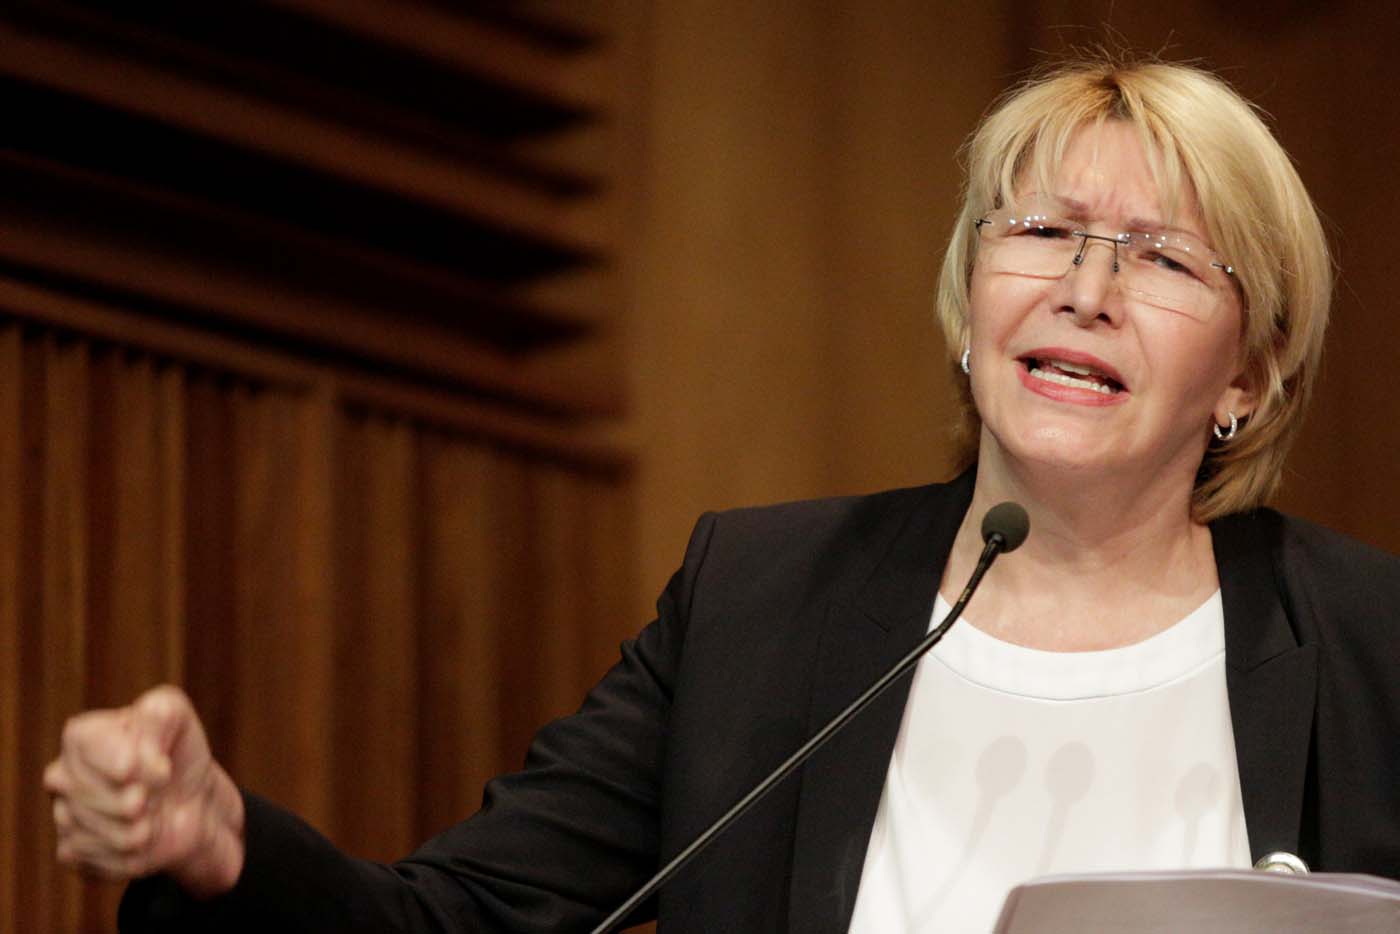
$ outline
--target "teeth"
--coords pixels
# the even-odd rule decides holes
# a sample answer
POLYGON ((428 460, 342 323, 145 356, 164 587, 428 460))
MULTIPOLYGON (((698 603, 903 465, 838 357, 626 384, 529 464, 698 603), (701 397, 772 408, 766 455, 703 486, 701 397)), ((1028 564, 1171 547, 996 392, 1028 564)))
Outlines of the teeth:
MULTIPOLYGON (((1112 395, 1115 391, 1107 385, 1088 380, 1075 378, 1062 373, 1043 370, 1039 368, 1033 368, 1028 371, 1032 377, 1063 385, 1091 390, 1104 395, 1112 395)), ((1056 363, 1056 367, 1063 364, 1056 363)))
POLYGON ((1059 369, 1082 375, 1099 375, 1093 370, 1087 367, 1069 363, 1058 360, 1045 361, 1059 369))

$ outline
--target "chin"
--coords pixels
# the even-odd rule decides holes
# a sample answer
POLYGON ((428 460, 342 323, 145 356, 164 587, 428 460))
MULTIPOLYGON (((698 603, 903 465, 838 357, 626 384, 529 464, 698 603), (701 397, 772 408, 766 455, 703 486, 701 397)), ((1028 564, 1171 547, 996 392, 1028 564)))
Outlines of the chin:
POLYGON ((1081 427, 1074 430, 1042 426, 1014 439, 1011 444, 1000 444, 1009 459, 1051 470, 1088 471, 1102 471, 1120 469, 1126 466, 1121 446, 1106 442, 1101 433, 1086 432, 1081 427))

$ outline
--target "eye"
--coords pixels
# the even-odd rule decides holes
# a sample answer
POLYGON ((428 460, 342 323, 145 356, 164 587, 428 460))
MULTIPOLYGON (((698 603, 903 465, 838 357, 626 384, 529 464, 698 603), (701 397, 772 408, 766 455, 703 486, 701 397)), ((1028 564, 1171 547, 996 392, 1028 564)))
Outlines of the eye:
POLYGON ((1145 261, 1174 274, 1178 274, 1195 278, 1195 274, 1189 267, 1167 255, 1159 252, 1145 252, 1142 257, 1145 261))
POLYGON ((1036 218, 1027 218, 1016 225, 1013 236, 1041 239, 1068 239, 1072 237, 1073 228, 1059 222, 1036 218))

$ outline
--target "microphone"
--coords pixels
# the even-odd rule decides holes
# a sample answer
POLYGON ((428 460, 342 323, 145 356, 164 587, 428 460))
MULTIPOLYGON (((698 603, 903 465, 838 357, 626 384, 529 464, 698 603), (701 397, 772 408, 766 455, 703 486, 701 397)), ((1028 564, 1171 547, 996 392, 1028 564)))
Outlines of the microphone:
POLYGON ((984 543, 990 542, 993 537, 1001 536, 1000 553, 1008 553, 1017 549, 1023 544, 1029 533, 1029 518, 1024 508, 1017 503, 1007 500, 988 510, 983 519, 981 530, 984 543))
POLYGON ((959 617, 996 557, 1019 547, 1029 534, 1029 519, 1024 507, 1008 500, 991 508, 985 515, 981 526, 984 548, 967 585, 942 622, 932 630, 911 650, 814 734, 783 762, 695 838, 620 906, 593 930, 590 934, 608 934, 643 902, 658 890, 745 812, 800 766, 898 679, 911 671, 920 658, 938 643, 951 625, 959 617))

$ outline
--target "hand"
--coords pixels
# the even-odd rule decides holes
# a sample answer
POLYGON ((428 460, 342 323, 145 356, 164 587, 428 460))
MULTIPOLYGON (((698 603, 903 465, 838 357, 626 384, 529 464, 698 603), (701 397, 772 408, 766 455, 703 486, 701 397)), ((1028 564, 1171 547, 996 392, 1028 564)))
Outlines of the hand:
POLYGON ((123 880, 160 872, 167 873, 195 897, 209 897, 231 890, 241 872, 244 856, 242 797, 230 777, 212 758, 204 730, 187 696, 177 688, 166 686, 151 689, 126 708, 85 712, 68 720, 63 729, 61 754, 45 769, 44 785, 53 797, 53 815, 58 834, 57 859, 106 878, 123 880))

